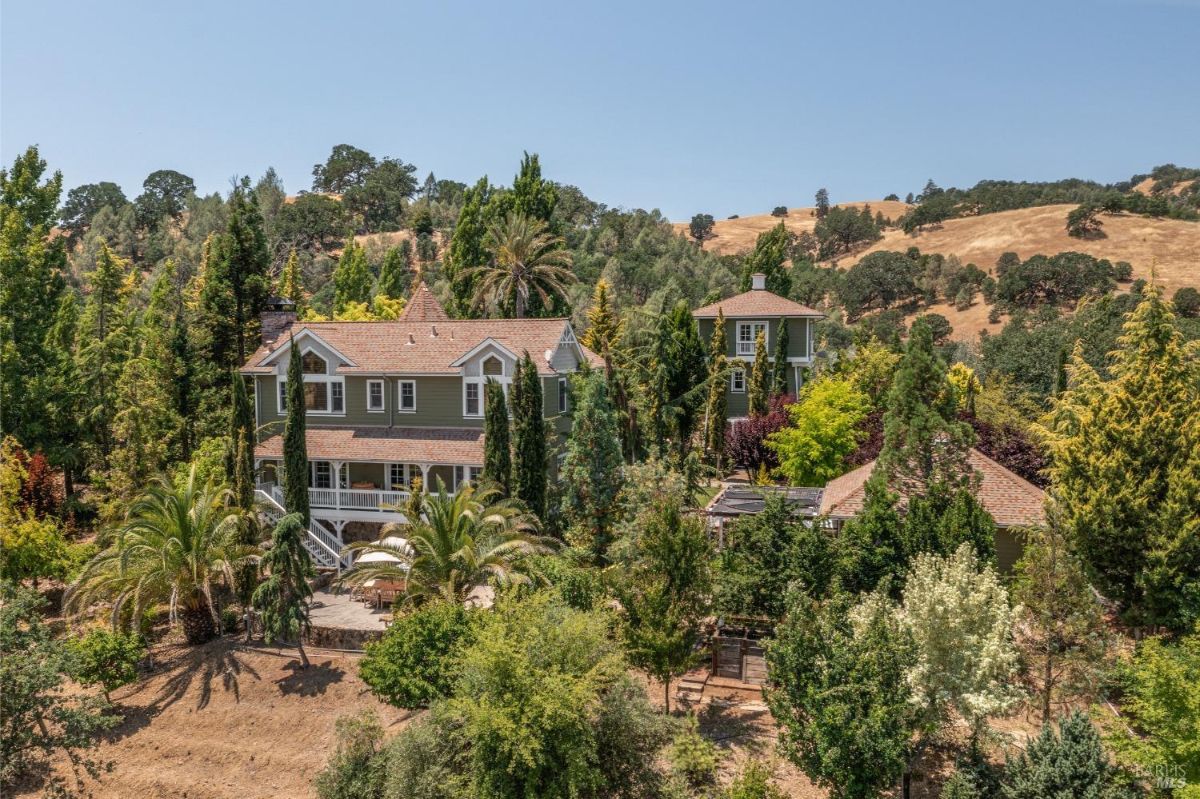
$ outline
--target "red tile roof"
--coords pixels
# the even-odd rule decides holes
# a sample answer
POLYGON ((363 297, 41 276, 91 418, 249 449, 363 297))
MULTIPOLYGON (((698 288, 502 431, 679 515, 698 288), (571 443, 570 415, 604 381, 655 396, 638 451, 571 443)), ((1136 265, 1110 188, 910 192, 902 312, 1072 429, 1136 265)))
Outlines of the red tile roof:
POLYGON ((431 322, 448 321, 449 317, 442 306, 423 282, 419 281, 411 293, 411 297, 398 318, 398 321, 431 322))
MULTIPOLYGON (((322 460, 371 461, 481 465, 483 461, 483 429, 439 428, 401 428, 309 427, 306 431, 306 441, 309 458, 322 460)), ((255 446, 255 458, 280 459, 283 454, 282 435, 273 435, 255 446)))
MULTIPOLYGON (((978 473, 980 480, 976 496, 981 505, 990 513, 999 527, 1022 527, 1045 523, 1044 496, 1043 491, 977 450, 971 449, 968 454, 968 465, 978 473)), ((876 461, 872 461, 846 474, 831 481, 825 487, 819 512, 834 518, 850 518, 861 512, 865 501, 865 486, 874 469, 876 461)))
POLYGON ((716 318, 719 311, 723 311, 725 318, 764 317, 810 317, 819 318, 825 316, 820 312, 769 291, 760 289, 748 291, 703 307, 694 311, 693 316, 697 318, 716 318))
MULTIPOLYGON (((568 324, 566 318, 553 319, 504 319, 429 321, 311 322, 296 321, 272 342, 261 346, 248 360, 241 372, 249 374, 274 372, 273 365, 264 362, 272 355, 287 346, 290 336, 309 330, 352 362, 338 365, 337 374, 460 374, 460 368, 450 365, 490 337, 519 357, 527 350, 543 376, 556 373, 546 361, 544 353, 548 350, 556 350, 568 324)), ((594 365, 601 363, 598 357, 580 345, 585 357, 594 365)))

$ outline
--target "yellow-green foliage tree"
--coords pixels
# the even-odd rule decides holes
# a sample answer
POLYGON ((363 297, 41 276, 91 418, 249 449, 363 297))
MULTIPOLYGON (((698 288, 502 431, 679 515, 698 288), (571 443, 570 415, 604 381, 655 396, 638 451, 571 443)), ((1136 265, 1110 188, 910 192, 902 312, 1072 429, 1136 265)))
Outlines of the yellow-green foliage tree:
POLYGON ((855 449, 865 433, 859 426, 871 408, 868 397, 856 389, 849 379, 826 377, 810 383, 803 388, 798 402, 788 407, 789 425, 768 437, 767 444, 779 457, 778 473, 794 485, 820 486, 844 472, 847 458, 855 449))
POLYGON ((1200 614, 1200 364, 1195 349, 1185 345, 1170 304, 1162 298, 1161 288, 1151 286, 1126 321, 1110 366, 1111 379, 1105 381, 1084 359, 1079 343, 1067 367, 1068 387, 1056 400, 1046 423, 1051 450, 1051 492, 1094 584, 1105 596, 1120 603, 1127 621, 1137 624, 1161 624, 1183 629, 1200 614))

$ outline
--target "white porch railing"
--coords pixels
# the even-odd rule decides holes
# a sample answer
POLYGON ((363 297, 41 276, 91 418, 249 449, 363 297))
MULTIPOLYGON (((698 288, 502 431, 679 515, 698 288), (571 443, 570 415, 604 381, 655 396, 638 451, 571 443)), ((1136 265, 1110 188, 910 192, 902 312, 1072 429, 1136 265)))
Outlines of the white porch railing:
POLYGON ((403 504, 410 498, 410 492, 360 489, 331 489, 309 488, 310 507, 347 509, 352 510, 386 510, 403 504))
MULTIPOLYGON (((336 569, 339 573, 345 568, 349 568, 352 563, 352 557, 349 553, 342 555, 342 541, 336 536, 328 532, 315 518, 310 523, 306 531, 307 535, 302 543, 319 565, 336 569)), ((257 484, 256 495, 268 516, 274 521, 286 513, 283 494, 279 486, 271 482, 257 484)))

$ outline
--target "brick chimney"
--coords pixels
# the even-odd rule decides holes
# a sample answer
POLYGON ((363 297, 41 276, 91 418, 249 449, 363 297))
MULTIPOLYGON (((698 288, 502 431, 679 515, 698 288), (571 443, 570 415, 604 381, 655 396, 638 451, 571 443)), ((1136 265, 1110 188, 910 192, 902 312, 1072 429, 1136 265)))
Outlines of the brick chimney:
POLYGON ((260 314, 261 336, 263 345, 268 345, 272 343, 297 320, 297 316, 294 302, 289 299, 272 296, 268 298, 266 305, 260 314))
POLYGON ((752 280, 752 290, 758 291, 762 291, 766 290, 766 275, 763 273, 756 273, 751 276, 752 280))

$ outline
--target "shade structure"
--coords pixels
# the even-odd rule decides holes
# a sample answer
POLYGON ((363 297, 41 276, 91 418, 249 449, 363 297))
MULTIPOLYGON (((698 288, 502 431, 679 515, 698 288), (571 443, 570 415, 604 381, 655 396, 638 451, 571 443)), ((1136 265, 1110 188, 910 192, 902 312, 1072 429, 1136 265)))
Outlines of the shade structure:
MULTIPOLYGON (((379 550, 368 550, 356 559, 356 563, 388 562, 403 563, 403 558, 392 552, 379 550)), ((371 546, 386 547, 409 556, 413 555, 413 550, 405 538, 397 536, 391 536, 371 542, 371 546)))

